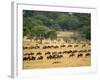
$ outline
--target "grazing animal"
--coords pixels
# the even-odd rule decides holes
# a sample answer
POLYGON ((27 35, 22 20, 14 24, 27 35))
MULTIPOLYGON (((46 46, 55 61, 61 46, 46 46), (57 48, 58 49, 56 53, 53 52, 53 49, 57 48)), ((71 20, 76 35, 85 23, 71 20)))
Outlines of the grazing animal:
POLYGON ((76 55, 72 53, 68 56, 71 57, 75 56, 76 55))
POLYGON ((74 45, 74 47, 78 47, 78 45, 74 45))
POLYGON ((55 61, 57 62, 53 62, 52 64, 56 64, 61 62, 55 61))
POLYGON ((55 59, 62 58, 64 56, 62 55, 53 55, 54 60, 55 59))
POLYGON ((55 48, 59 48, 59 46, 55 45, 57 46, 52 47, 55 48))
POLYGON ((70 50, 66 52, 69 54, 72 53, 72 50, 70 50))
POLYGON ((66 45, 62 45, 59 47, 66 47, 66 45))
POLYGON ((69 51, 63 51, 63 54, 65 54, 69 51))
POLYGON ((29 60, 34 60, 37 59, 33 56, 29 56, 29 60))
POLYGON ((30 52, 30 55, 34 55, 33 51, 31 54, 30 52))
POLYGON ((58 59, 63 57, 63 55, 51 55, 47 56, 47 59, 58 59))
POLYGON ((47 60, 50 59, 52 59, 54 57, 50 55, 48 57, 47 55, 47 60))
POLYGON ((72 45, 68 45, 67 47, 72 47, 72 45))
POLYGON ((39 52, 35 55, 43 55, 41 54, 43 53, 39 52))
POLYGON ((62 54, 62 52, 58 52, 58 54, 62 54))
POLYGON ((90 53, 86 53, 85 56, 91 56, 91 54, 90 53))
POLYGON ((73 50, 72 53, 77 53, 78 51, 77 50, 73 50))
POLYGON ((47 47, 48 46, 43 46, 43 49, 46 49, 47 47))
POLYGON ((48 52, 45 53, 45 55, 48 55, 52 53, 48 51, 48 52))
POLYGON ((83 44, 82 47, 86 47, 86 44, 83 44))
POLYGON ((28 47, 23 47, 23 49, 28 49, 28 47))
POLYGON ((87 52, 87 50, 80 50, 79 53, 87 52))
POLYGON ((36 59, 38 60, 42 60, 43 58, 43 56, 40 56, 36 59))
POLYGON ((29 60, 29 57, 23 57, 23 59, 24 61, 29 60))
POLYGON ((56 55, 58 53, 56 52, 52 52, 52 55, 56 55))
POLYGON ((82 57, 84 55, 80 53, 77 55, 77 58, 82 57))
POLYGON ((89 49, 88 52, 91 52, 91 49, 89 49))

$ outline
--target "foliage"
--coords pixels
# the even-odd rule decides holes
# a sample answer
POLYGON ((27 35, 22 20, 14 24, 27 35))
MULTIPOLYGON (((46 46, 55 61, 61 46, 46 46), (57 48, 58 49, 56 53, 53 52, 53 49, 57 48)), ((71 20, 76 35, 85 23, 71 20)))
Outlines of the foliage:
MULTIPOLYGON (((91 33, 90 28, 91 24, 90 26, 91 22, 90 23, 91 19, 90 21, 91 17, 91 15, 87 13, 77 13, 65 12, 67 13, 63 12, 56 12, 40 11, 35 11, 27 10, 23 10, 23 36, 27 36, 32 39, 33 38, 41 39, 48 38, 52 39, 57 38, 57 34, 56 31, 68 31, 66 30, 76 31, 80 33, 80 36, 84 37, 85 39, 89 39, 89 41, 91 37, 90 36, 91 33)), ((77 37, 72 37, 75 39, 78 37, 76 36, 77 37)))

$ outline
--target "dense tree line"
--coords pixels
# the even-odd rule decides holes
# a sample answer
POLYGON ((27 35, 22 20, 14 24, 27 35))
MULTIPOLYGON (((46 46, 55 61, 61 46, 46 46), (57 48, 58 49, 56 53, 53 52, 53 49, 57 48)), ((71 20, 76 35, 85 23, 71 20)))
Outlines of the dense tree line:
POLYGON ((91 15, 87 13, 77 13, 65 12, 67 13, 63 12, 55 12, 39 11, 23 10, 23 35, 26 36, 27 36, 32 39, 32 38, 39 39, 46 38, 50 38, 52 39, 57 38, 57 34, 56 31, 67 31, 69 30, 74 31, 78 31, 80 33, 81 37, 83 37, 90 40, 91 38, 91 32, 90 25, 91 27, 90 23, 91 24, 90 20, 91 22, 91 15))

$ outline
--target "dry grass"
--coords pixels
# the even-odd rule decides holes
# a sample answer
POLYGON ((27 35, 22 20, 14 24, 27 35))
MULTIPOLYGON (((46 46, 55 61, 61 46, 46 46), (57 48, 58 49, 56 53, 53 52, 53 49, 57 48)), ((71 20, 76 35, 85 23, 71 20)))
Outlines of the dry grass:
POLYGON ((58 37, 63 37, 64 36, 69 37, 73 35, 75 33, 70 31, 65 32, 67 31, 63 32, 65 31, 59 31, 61 32, 56 32, 58 33, 58 37))
MULTIPOLYGON (((43 68, 47 68, 62 67, 74 67, 87 66, 91 66, 91 56, 86 56, 88 57, 84 56, 83 56, 79 58, 77 58, 77 54, 79 53, 74 54, 76 55, 72 57, 69 57, 69 54, 63 54, 63 58, 58 59, 54 60, 55 59, 47 60, 46 56, 47 58, 47 55, 45 55, 45 52, 49 51, 52 52, 56 51, 57 52, 67 50, 65 51, 72 50, 86 50, 90 49, 90 45, 89 45, 86 43, 85 42, 86 46, 84 47, 83 48, 81 43, 78 44, 79 46, 75 48, 76 47, 68 47, 70 48, 66 47, 71 44, 71 45, 75 45, 78 43, 72 43, 74 44, 69 43, 59 42, 54 43, 48 40, 47 42, 51 43, 49 44, 45 44, 46 41, 45 40, 43 44, 38 44, 40 47, 40 49, 30 49, 24 50, 24 51, 23 55, 24 54, 27 52, 32 52, 36 53, 38 52, 42 52, 43 60, 32 60, 30 61, 26 60, 28 61, 23 61, 23 69, 28 69, 43 68), (67 46, 63 48, 60 47, 55 49, 54 48, 46 49, 42 49, 43 46, 50 45, 57 45, 59 46, 63 44, 67 46), (54 63, 54 62, 60 62, 55 64, 54 63)), ((34 40, 31 42, 26 40, 26 42, 24 39, 24 46, 27 45, 25 46, 30 45, 36 45, 36 42, 34 40)), ((72 35, 73 33, 68 32, 68 34, 64 32, 61 32, 61 34, 66 35, 72 35)), ((85 55, 85 53, 82 54, 85 55)), ((36 56, 36 54, 33 55, 36 56)))

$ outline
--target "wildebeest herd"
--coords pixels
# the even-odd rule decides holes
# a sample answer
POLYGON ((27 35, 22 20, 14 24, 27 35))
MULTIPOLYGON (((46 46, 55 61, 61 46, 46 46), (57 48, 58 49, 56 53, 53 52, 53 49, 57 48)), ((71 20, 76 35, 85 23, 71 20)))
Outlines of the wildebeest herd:
MULTIPOLYGON (((23 52, 23 56, 24 68, 27 68, 31 66, 31 68, 38 68, 38 67, 42 68, 42 64, 46 65, 45 64, 45 63, 49 65, 50 63, 51 65, 51 66, 59 64, 59 65, 64 61, 61 61, 65 59, 65 63, 67 58, 67 62, 69 60, 73 60, 74 57, 77 61, 77 59, 82 59, 80 58, 84 59, 90 57, 91 57, 91 52, 90 43, 88 42, 80 42, 76 43, 76 42, 71 43, 73 42, 63 41, 63 42, 59 40, 55 40, 57 41, 49 41, 51 42, 46 41, 41 44, 40 45, 39 41, 32 41, 34 42, 29 41, 25 42, 27 41, 24 41, 23 52), (36 65, 35 67, 33 66, 36 65)), ((64 65, 67 66, 67 64, 64 65)), ((77 66, 79 66, 78 64, 77 66)), ((63 65, 62 66, 63 68, 63 65)))

